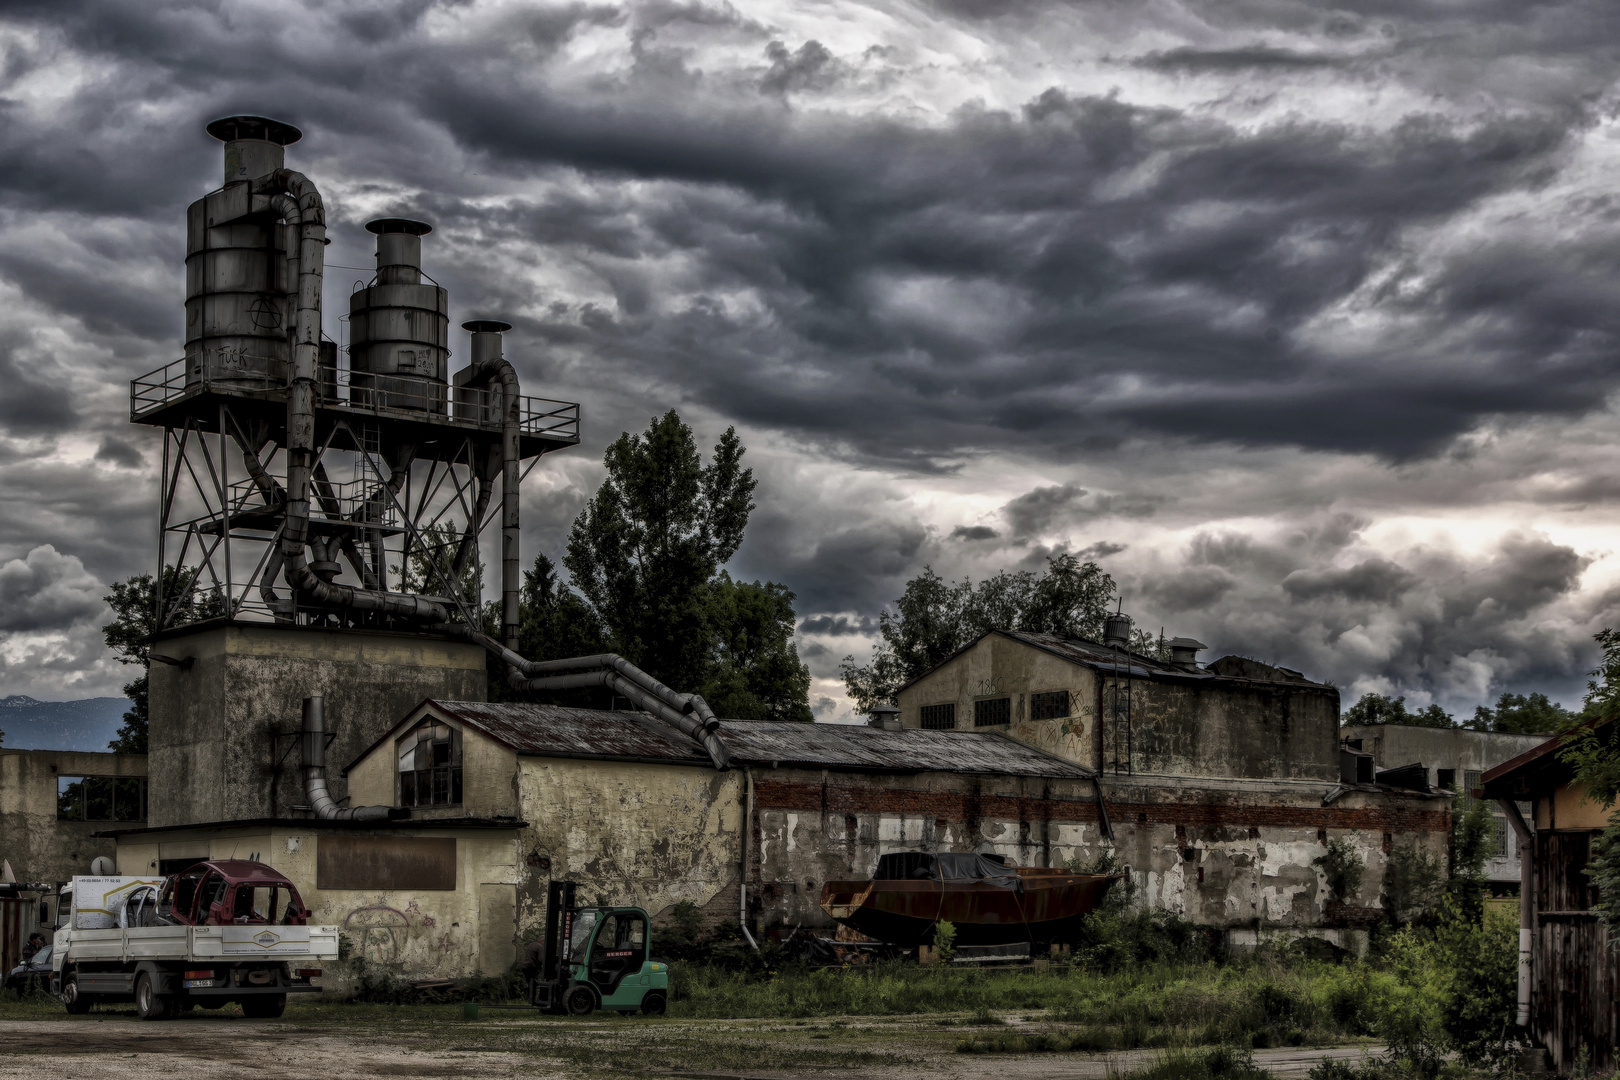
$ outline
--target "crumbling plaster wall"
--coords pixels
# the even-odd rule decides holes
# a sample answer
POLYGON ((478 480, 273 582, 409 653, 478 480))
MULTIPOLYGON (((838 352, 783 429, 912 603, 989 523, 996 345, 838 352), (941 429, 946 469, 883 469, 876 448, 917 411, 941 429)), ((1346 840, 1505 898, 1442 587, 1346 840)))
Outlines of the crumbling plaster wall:
POLYGON ((945 775, 865 777, 785 769, 756 771, 753 872, 754 909, 765 928, 828 925, 818 901, 825 880, 869 878, 881 854, 905 849, 996 852, 1021 865, 1050 866, 1092 862, 1109 849, 1129 869, 1139 904, 1174 911, 1199 924, 1226 929, 1315 930, 1343 925, 1360 910, 1377 907, 1389 850, 1411 844, 1444 863, 1449 832, 1449 804, 1445 800, 1372 792, 1348 793, 1324 808, 1325 786, 1313 783, 1186 782, 1133 778, 1126 782, 1104 781, 1105 796, 1117 843, 1106 844, 1089 781, 945 775), (1336 903, 1315 860, 1325 852, 1327 839, 1349 836, 1366 863, 1366 875, 1358 894, 1336 903))
MULTIPOLYGON (((1337 741, 1339 694, 1334 688, 1240 680, 1154 681, 1129 680, 1131 771, 1190 776, 1225 776, 1336 781, 1338 776, 1337 741)), ((1104 697, 1109 698, 1113 680, 1104 674, 1104 697)))
POLYGON ((730 911, 735 919, 740 872, 743 771, 717 772, 706 766, 524 757, 520 758, 521 815, 529 826, 523 837, 523 857, 528 866, 549 865, 549 871, 533 873, 519 893, 519 923, 527 936, 537 936, 543 923, 547 877, 578 882, 580 901, 642 906, 657 919, 683 900, 709 910, 711 923, 730 911))
POLYGON ((213 624, 167 634, 154 643, 152 652, 190 663, 185 667, 155 662, 151 669, 150 816, 153 826, 283 816, 304 801, 296 740, 303 698, 321 693, 325 698, 327 728, 337 736, 327 750, 332 794, 340 800, 348 790, 338 771, 425 698, 483 701, 487 688, 483 651, 474 645, 421 635, 295 627, 213 624), (272 754, 272 732, 284 735, 272 754))
POLYGON ((984 698, 1011 696, 1012 722, 1001 730, 1038 749, 1090 767, 1096 767, 1095 739, 1096 685, 1093 671, 1000 635, 989 635, 948 663, 917 681, 898 696, 902 727, 921 727, 920 711, 923 706, 947 703, 956 704, 956 727, 962 730, 974 730, 974 702, 984 698), (1029 694, 1068 690, 1070 716, 1036 721, 1030 718, 1029 694))
MULTIPOLYGON (((345 963, 330 966, 323 983, 328 989, 343 990, 363 971, 409 978, 453 978, 504 972, 519 954, 515 896, 526 874, 516 830, 481 830, 420 828, 359 831, 359 835, 456 838, 456 881, 454 890, 399 889, 341 890, 318 888, 317 863, 320 840, 341 833, 318 828, 312 821, 307 828, 297 825, 165 833, 160 841, 149 835, 124 838, 116 849, 120 874, 154 874, 160 861, 182 854, 201 859, 256 858, 283 873, 300 892, 316 924, 340 926, 345 940, 345 963)), ((347 828, 340 835, 353 837, 358 831, 347 828)))
POLYGON ((94 857, 114 855, 114 841, 92 837, 95 832, 132 825, 128 823, 63 821, 57 817, 59 776, 145 776, 148 772, 146 755, 39 750, 0 750, 0 858, 9 862, 18 880, 56 882, 78 874, 87 874, 94 857))

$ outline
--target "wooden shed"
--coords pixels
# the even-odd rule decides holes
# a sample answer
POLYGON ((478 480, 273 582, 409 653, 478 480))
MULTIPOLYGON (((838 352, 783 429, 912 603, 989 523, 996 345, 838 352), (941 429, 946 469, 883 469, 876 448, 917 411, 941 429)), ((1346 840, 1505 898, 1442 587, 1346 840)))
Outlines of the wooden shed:
POLYGON ((1483 774, 1480 794, 1496 800, 1524 835, 1520 846, 1534 855, 1525 862, 1524 901, 1521 908, 1521 1003, 1528 1002, 1528 1030, 1549 1052, 1559 1074, 1571 1073, 1584 1048, 1591 1069, 1606 1072, 1616 1067, 1616 957, 1610 945, 1610 933, 1594 909, 1596 892, 1585 872, 1595 839, 1609 823, 1610 806, 1590 801, 1574 779, 1571 767, 1559 759, 1560 738, 1555 737, 1483 774), (1526 802, 1532 807, 1528 821, 1517 807, 1526 802))

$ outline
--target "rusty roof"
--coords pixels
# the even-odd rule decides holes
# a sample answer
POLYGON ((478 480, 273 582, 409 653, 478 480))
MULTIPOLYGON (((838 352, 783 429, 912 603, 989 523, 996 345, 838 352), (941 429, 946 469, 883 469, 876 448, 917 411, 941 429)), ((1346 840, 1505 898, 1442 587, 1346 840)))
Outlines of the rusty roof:
MULTIPOLYGON (((862 725, 722 720, 720 736, 739 765, 818 767, 846 771, 891 772, 929 771, 1083 779, 1093 776, 1091 770, 1023 744, 999 732, 911 730, 887 731, 862 725)), ((486 703, 433 700, 423 704, 484 733, 523 755, 615 759, 711 767, 703 747, 645 712, 605 711, 526 703, 486 703)))

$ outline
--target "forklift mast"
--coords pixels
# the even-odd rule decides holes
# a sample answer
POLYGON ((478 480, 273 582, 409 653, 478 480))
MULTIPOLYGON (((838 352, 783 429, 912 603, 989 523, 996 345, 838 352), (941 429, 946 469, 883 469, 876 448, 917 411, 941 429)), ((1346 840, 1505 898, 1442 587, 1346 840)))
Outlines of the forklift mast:
POLYGON ((549 883, 544 953, 540 981, 546 983, 554 983, 560 978, 566 978, 571 957, 564 954, 570 949, 575 910, 576 882, 554 880, 549 883))

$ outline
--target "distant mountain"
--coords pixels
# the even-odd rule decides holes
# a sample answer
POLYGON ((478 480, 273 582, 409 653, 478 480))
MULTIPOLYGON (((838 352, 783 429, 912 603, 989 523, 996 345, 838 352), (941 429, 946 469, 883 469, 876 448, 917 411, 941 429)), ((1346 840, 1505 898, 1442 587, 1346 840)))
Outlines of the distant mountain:
POLYGON ((41 701, 25 695, 10 695, 0 699, 0 747, 7 749, 45 749, 91 751, 105 751, 121 726, 123 715, 133 705, 128 699, 120 697, 102 697, 64 701, 41 701))

